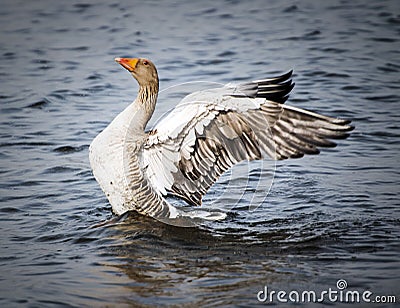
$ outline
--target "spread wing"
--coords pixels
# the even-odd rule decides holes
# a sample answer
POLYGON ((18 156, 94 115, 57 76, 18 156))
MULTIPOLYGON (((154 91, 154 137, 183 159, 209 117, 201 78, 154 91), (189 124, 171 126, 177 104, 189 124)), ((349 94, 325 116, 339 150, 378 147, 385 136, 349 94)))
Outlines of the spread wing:
POLYGON ((240 161, 261 159, 266 155, 278 160, 301 157, 307 154, 319 154, 318 147, 334 147, 336 144, 328 139, 346 138, 353 127, 348 125, 349 121, 329 117, 283 104, 286 100, 294 85, 291 80, 292 71, 284 75, 234 86, 228 85, 222 88, 196 92, 188 96, 150 132, 142 153, 143 167, 149 180, 157 191, 164 195, 171 194, 181 198, 193 205, 200 205, 203 196, 220 175, 240 161))

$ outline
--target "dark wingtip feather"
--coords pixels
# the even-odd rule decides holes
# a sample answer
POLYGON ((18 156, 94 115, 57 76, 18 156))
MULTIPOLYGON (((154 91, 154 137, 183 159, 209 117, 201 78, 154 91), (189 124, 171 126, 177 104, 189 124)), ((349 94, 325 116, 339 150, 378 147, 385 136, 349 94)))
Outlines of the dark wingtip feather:
POLYGON ((355 126, 353 125, 349 125, 350 122, 351 124, 351 120, 343 119, 336 119, 338 120, 342 120, 338 123, 334 123, 340 125, 341 125, 340 130, 340 131, 345 132, 350 132, 354 130, 355 128, 355 126))
POLYGON ((264 79, 258 80, 253 81, 253 82, 258 84, 258 85, 277 84, 281 83, 290 79, 293 73, 293 70, 290 70, 290 71, 282 75, 272 77, 264 79))
POLYGON ((290 79, 294 70, 290 70, 290 71, 282 75, 254 81, 247 83, 240 84, 236 87, 236 91, 230 95, 234 97, 243 97, 262 98, 279 103, 284 103, 288 98, 290 93, 296 84, 290 79))
POLYGON ((281 97, 280 101, 276 101, 278 102, 276 103, 283 104, 287 101, 290 96, 291 95, 287 95, 283 97, 281 97))
POLYGON ((331 137, 328 138, 335 139, 345 139, 349 137, 351 135, 348 133, 345 133, 341 134, 335 135, 331 137))
POLYGON ((352 131, 356 128, 355 127, 354 125, 348 125, 349 124, 353 121, 350 120, 346 120, 346 125, 347 123, 348 129, 348 131, 352 131))
POLYGON ((285 84, 278 84, 275 86, 264 87, 260 86, 257 92, 256 97, 267 98, 265 99, 270 100, 278 103, 282 103, 286 101, 288 97, 290 92, 291 92, 295 85, 295 84, 290 81, 288 82, 283 83, 285 84))
POLYGON ((291 77, 293 73, 293 70, 290 71, 282 75, 269 78, 261 80, 253 81, 253 83, 257 85, 257 90, 256 97, 264 98, 268 100, 283 104, 288 98, 290 93, 296 84, 292 81, 291 77))

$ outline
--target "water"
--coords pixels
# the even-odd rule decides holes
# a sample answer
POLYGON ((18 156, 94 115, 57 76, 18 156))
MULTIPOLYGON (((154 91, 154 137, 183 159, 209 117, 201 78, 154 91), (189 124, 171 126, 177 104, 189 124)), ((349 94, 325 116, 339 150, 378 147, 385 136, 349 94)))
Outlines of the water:
MULTIPOLYGON (((126 1, 4 1, 0 11, 1 44, 0 49, 0 172, 1 176, 0 193, 0 303, 2 307, 76 307, 109 306, 127 307, 164 305, 187 306, 253 306, 258 304, 257 293, 265 287, 275 290, 337 290, 336 281, 346 279, 349 290, 370 291, 375 295, 396 295, 399 302, 400 234, 399 168, 400 130, 399 78, 400 66, 400 13, 398 0, 371 3, 360 1, 280 1, 276 3, 261 1, 237 1, 189 3, 185 1, 139 4, 126 1), (340 142, 337 148, 324 151, 321 155, 277 163, 275 177, 269 194, 257 210, 250 213, 246 195, 226 220, 188 229, 169 226, 135 214, 127 215, 111 224, 95 228, 91 226, 114 218, 106 199, 92 176, 88 160, 88 144, 134 97, 137 87, 131 76, 112 60, 117 56, 147 56, 157 64, 163 89, 188 81, 228 82, 257 79, 294 69, 296 86, 288 103, 330 115, 353 119, 356 129, 349 139, 340 142)), ((156 119, 177 103, 177 99, 167 92, 156 111, 156 119)), ((213 188, 206 200, 211 203, 224 187, 222 183, 213 188)), ((224 207, 234 195, 220 198, 218 202, 224 207)))

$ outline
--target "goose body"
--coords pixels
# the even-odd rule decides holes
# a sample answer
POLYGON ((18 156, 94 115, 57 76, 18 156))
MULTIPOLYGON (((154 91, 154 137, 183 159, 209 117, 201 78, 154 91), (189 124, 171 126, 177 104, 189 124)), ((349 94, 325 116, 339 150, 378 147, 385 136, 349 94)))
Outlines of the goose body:
POLYGON ((240 161, 261 159, 267 155, 276 160, 301 157, 305 154, 319 154, 319 147, 332 147, 337 145, 329 139, 346 138, 353 127, 349 125, 350 121, 329 117, 284 104, 293 86, 290 72, 280 76, 237 85, 229 84, 220 88, 192 93, 186 97, 163 119, 149 132, 145 132, 146 125, 153 113, 157 101, 158 89, 158 76, 156 68, 150 60, 138 58, 115 58, 117 62, 127 69, 139 83, 138 97, 108 125, 92 142, 89 149, 89 157, 94 176, 100 185, 117 215, 133 210, 145 215, 163 219, 172 219, 186 214, 170 204, 165 197, 172 194, 192 205, 201 205, 202 197, 222 173, 240 161))

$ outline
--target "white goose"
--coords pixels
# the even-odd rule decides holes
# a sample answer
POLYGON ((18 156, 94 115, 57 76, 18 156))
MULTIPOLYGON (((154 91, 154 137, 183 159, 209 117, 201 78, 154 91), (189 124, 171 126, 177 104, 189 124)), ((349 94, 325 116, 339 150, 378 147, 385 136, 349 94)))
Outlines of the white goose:
POLYGON ((218 178, 223 173, 240 161, 261 159, 266 155, 277 160, 301 157, 305 154, 319 154, 318 147, 332 147, 337 144, 327 139, 346 138, 353 127, 349 125, 350 121, 325 116, 284 104, 294 85, 291 80, 292 71, 281 76, 237 85, 227 85, 220 88, 196 92, 187 96, 151 132, 145 132, 146 125, 153 114, 159 90, 159 82, 156 67, 151 61, 141 58, 116 58, 115 60, 131 73, 139 85, 138 97, 108 125, 91 143, 89 151, 90 162, 94 175, 112 206, 113 212, 119 215, 131 210, 160 219, 174 219, 186 214, 169 203, 165 198, 168 194, 176 196, 193 205, 201 205, 202 197, 218 178))

